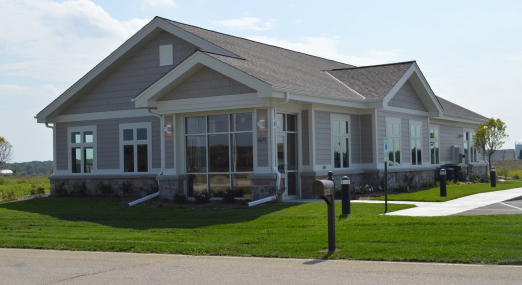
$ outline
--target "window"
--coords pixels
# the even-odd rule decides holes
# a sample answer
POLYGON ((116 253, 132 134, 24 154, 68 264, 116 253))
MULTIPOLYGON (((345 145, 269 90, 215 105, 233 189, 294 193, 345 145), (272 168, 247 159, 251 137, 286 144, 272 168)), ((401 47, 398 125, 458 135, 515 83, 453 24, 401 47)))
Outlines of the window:
POLYGON ((478 162, 477 157, 477 150, 475 146, 474 147, 473 138, 474 132, 470 132, 464 131, 463 134, 463 150, 466 157, 466 159, 467 163, 471 163, 478 162))
POLYGON ((331 123, 332 129, 332 141, 333 145, 332 149, 333 157, 333 162, 334 168, 348 168, 350 163, 350 157, 349 153, 350 145, 350 136, 349 127, 350 125, 349 116, 336 115, 332 115, 332 119, 331 123))
POLYGON ((188 196, 190 197, 199 192, 210 191, 214 197, 222 196, 228 189, 233 189, 239 197, 250 197, 250 180, 246 178, 253 170, 253 122, 252 113, 237 113, 190 117, 185 118, 186 154, 186 168, 188 179, 188 196))
POLYGON ((430 160, 431 164, 440 164, 439 140, 439 126, 431 125, 430 126, 430 160))
POLYGON ((388 139, 388 166, 397 166, 401 164, 401 119, 397 118, 386 118, 386 135, 388 139))
POLYGON ((411 165, 422 165, 422 122, 420 121, 410 121, 410 139, 411 161, 411 165))
POLYGON ((152 167, 151 123, 149 122, 142 123, 120 124, 120 169, 124 172, 149 172, 152 167))
POLYGON ((170 45, 163 45, 159 46, 159 58, 160 66, 174 65, 173 64, 173 48, 172 44, 168 44, 170 45))
POLYGON ((96 160, 95 156, 96 145, 95 141, 96 133, 96 126, 90 126, 86 127, 68 127, 68 145, 69 169, 71 173, 94 173, 96 166, 96 160))

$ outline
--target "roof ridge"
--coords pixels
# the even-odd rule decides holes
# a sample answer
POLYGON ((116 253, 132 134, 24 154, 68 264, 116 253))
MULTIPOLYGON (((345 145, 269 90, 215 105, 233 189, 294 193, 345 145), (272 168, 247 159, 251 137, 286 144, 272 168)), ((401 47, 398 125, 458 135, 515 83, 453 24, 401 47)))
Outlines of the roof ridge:
POLYGON ((244 40, 268 46, 277 48, 296 53, 302 54, 308 56, 317 58, 337 63, 341 64, 348 65, 355 67, 354 65, 337 61, 335 60, 325 58, 309 54, 302 52, 297 51, 281 47, 269 44, 260 42, 253 40, 236 36, 215 31, 196 26, 172 20, 158 16, 155 17, 168 21, 184 25, 192 27, 211 32, 219 34, 244 40))
POLYGON ((382 64, 374 65, 370 65, 357 67, 355 66, 351 68, 346 68, 334 69, 328 71, 337 71, 344 70, 357 69, 373 67, 386 66, 392 65, 396 65, 408 63, 414 63, 417 61, 413 60, 412 61, 408 61, 392 63, 382 64))

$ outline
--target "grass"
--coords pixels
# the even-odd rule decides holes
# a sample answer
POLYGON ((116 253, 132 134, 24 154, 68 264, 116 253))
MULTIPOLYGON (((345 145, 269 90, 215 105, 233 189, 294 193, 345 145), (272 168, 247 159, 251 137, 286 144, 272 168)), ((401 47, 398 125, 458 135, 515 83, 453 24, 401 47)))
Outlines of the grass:
MULTIPOLYGON (((327 220, 325 203, 291 204, 277 204, 246 208, 194 210, 167 208, 135 208, 120 204, 118 199, 65 199, 40 199, 16 202, 0 203, 0 247, 153 253, 168 253, 198 255, 218 255, 299 258, 323 258, 369 260, 508 264, 522 264, 522 256, 519 250, 522 246, 522 215, 425 217, 405 217, 380 215, 384 209, 382 204, 352 204, 352 215, 340 216, 341 204, 336 202, 336 233, 338 252, 325 255, 324 251, 327 247, 327 220)), ((412 206, 389 204, 390 211, 408 208, 412 206)))
MULTIPOLYGON (((497 183, 497 187, 493 188, 489 183, 481 184, 450 185, 447 186, 447 197, 440 197, 440 188, 437 187, 426 190, 411 193, 391 194, 388 195, 388 201, 412 201, 435 202, 442 202, 459 198, 475 194, 496 191, 509 189, 522 187, 522 180, 507 180, 502 183, 497 183)), ((371 200, 385 200, 384 196, 371 198, 371 200)))
POLYGON ((46 193, 50 193, 50 183, 48 177, 0 177, 0 201, 3 195, 9 190, 14 192, 16 199, 24 197, 27 195, 30 195, 30 191, 33 187, 40 187, 44 188, 46 193))

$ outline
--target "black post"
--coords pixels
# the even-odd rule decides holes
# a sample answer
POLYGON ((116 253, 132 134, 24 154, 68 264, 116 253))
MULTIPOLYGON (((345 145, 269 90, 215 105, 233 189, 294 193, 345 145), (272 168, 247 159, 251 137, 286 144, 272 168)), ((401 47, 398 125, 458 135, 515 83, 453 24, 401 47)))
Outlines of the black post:
POLYGON ((341 178, 341 184, 342 204, 342 213, 343 215, 347 215, 351 213, 351 210, 350 199, 351 201, 349 189, 350 183, 350 178, 346 176, 345 176, 341 178))
MULTIPOLYGON (((329 252, 334 252, 336 248, 335 235, 335 191, 333 188, 331 194, 323 197, 326 202, 328 205, 328 248, 329 252)), ((329 170, 328 175, 328 180, 333 181, 333 172, 329 170)))
POLYGON ((441 197, 445 197, 447 196, 446 181, 446 171, 443 167, 439 172, 440 184, 440 195, 441 197))
POLYGON ((491 187, 496 187, 496 169, 493 165, 490 170, 490 177, 491 183, 491 187))
POLYGON ((385 161, 385 179, 384 177, 385 181, 385 212, 386 214, 388 209, 388 205, 387 201, 388 203, 387 197, 388 191, 388 187, 387 180, 388 182, 387 176, 388 172, 387 174, 387 169, 388 163, 389 162, 385 161))

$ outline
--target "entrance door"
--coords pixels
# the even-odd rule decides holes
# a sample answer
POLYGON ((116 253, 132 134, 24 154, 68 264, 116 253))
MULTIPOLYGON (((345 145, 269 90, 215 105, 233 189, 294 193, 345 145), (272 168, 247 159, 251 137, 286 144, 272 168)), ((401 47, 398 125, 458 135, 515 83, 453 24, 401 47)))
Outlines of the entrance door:
POLYGON ((281 175, 281 184, 285 186, 284 198, 298 198, 298 178, 299 174, 298 167, 297 119, 297 115, 287 114, 278 114, 277 119, 280 125, 277 128, 277 156, 278 170, 281 175))

